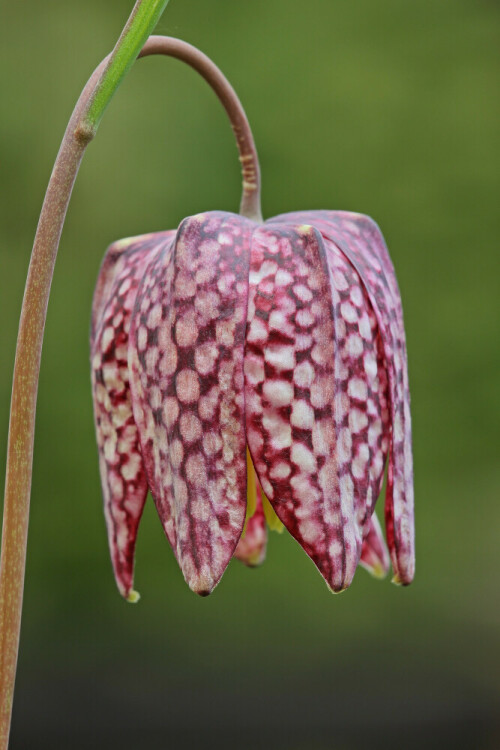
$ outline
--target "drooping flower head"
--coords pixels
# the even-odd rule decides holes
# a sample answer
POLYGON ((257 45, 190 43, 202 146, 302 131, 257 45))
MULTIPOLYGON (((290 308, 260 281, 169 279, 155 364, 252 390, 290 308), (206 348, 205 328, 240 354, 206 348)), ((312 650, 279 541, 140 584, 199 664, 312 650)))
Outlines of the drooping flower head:
POLYGON ((283 215, 261 223, 230 213, 210 212, 185 219, 177 230, 122 240, 109 248, 101 269, 94 298, 91 343, 92 378, 100 467, 111 556, 119 591, 132 600, 135 539, 149 488, 166 534, 190 588, 206 595, 217 585, 233 554, 251 566, 259 564, 265 556, 266 518, 271 527, 285 526, 312 559, 330 588, 337 593, 349 586, 359 562, 378 575, 388 570, 387 553, 374 510, 388 463, 385 511, 387 539, 396 582, 408 584, 414 575, 413 484, 408 378, 401 302, 393 267, 380 230, 369 217, 346 212, 311 211, 283 215))

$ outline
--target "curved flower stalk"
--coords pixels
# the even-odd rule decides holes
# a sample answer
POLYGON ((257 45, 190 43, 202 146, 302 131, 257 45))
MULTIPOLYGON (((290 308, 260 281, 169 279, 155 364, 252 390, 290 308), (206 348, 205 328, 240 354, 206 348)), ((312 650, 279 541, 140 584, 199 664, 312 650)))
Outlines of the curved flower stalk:
POLYGON ((310 211, 279 216, 261 224, 231 213, 211 212, 186 218, 177 230, 123 240, 109 247, 101 270, 94 299, 91 344, 92 376, 98 444, 110 548, 118 588, 124 597, 137 600, 132 584, 135 535, 149 487, 162 524, 188 585, 202 596, 212 592, 234 554, 252 565, 261 561, 265 552, 264 505, 268 504, 314 562, 333 592, 348 587, 360 562, 376 575, 384 574, 389 565, 381 531, 373 514, 388 457, 386 528, 395 581, 408 585, 414 573, 412 454, 406 352, 400 299, 394 272, 381 232, 370 218, 349 212, 310 211))
POLYGON ((72 190, 85 149, 94 136, 105 109, 166 7, 168 0, 138 0, 112 52, 96 69, 81 94, 67 127, 56 159, 43 204, 33 247, 25 289, 18 334, 12 389, 4 501, 0 566, 0 749, 4 750, 8 745, 21 620, 29 514, 37 389, 45 319, 53 272, 60 238, 72 190))

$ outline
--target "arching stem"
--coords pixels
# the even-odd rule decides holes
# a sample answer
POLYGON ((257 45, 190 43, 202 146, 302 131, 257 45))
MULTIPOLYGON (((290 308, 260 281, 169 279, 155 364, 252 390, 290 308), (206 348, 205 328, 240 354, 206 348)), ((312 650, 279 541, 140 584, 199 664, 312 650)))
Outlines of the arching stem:
MULTIPOLYGON (((114 52, 99 65, 84 88, 71 117, 55 162, 42 208, 31 257, 20 320, 13 380, 7 461, 0 575, 0 750, 6 750, 8 743, 21 620, 29 513, 37 391, 45 320, 52 278, 61 234, 73 186, 86 148, 93 137, 103 109, 103 99, 97 108, 95 103, 102 87, 103 76, 112 66, 114 52)), ((251 131, 244 111, 233 89, 216 66, 207 57, 190 45, 176 39, 154 36, 147 41, 140 55, 164 54, 183 60, 200 73, 212 87, 225 107, 235 134, 242 166, 243 188, 240 212, 249 218, 261 222, 260 201, 260 175, 257 155, 251 131)), ((120 82, 115 82, 114 87, 108 88, 108 100, 120 82)), ((165 7, 167 0, 152 4, 165 7)))
POLYGON ((211 86, 226 110, 236 139, 242 169, 243 189, 240 207, 240 214, 258 222, 262 221, 260 198, 261 187, 259 161, 251 129, 244 110, 234 90, 220 70, 207 56, 191 45, 178 39, 160 36, 151 36, 139 56, 146 56, 152 54, 162 54, 174 57, 186 63, 196 70, 211 86))

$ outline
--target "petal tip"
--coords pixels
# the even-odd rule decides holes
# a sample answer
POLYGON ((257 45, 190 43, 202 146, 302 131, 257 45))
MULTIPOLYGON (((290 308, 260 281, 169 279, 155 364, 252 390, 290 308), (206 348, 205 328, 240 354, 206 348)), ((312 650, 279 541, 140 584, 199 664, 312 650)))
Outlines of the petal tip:
POLYGON ((403 584, 403 582, 400 576, 396 573, 393 577, 391 581, 391 583, 392 583, 397 586, 402 586, 403 584))
POLYGON ((350 584, 344 584, 343 587, 336 589, 331 587, 327 582, 326 584, 328 589, 332 594, 337 595, 342 593, 348 589, 349 585, 350 584))
POLYGON ((201 573, 186 577, 186 581, 190 589, 201 597, 206 597, 211 594, 218 581, 214 580, 213 576, 201 573))
POLYGON ((414 576, 413 572, 403 577, 401 574, 397 573, 394 575, 391 582, 398 586, 405 587, 410 585, 413 581, 414 576))
POLYGON ((126 601, 133 604, 137 603, 140 599, 140 593, 137 591, 132 589, 125 597, 126 601))
POLYGON ((415 573, 415 561, 414 556, 409 556, 405 561, 404 557, 397 567, 393 564, 394 573, 392 581, 395 585, 404 586, 410 585, 413 581, 415 573))

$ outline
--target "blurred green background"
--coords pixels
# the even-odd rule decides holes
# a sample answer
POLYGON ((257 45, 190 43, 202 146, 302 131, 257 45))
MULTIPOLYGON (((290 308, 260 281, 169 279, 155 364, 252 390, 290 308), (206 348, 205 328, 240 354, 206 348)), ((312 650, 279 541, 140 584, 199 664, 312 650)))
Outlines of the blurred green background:
MULTIPOLYGON (((500 5, 493 0, 308 0, 171 0, 157 31, 189 40, 214 58, 235 86, 252 122, 262 162, 264 216, 295 209, 340 208, 372 214, 385 233, 398 275, 405 309, 413 406, 417 529, 417 578, 405 591, 359 571, 349 592, 333 598, 312 564, 291 537, 272 535, 265 567, 253 572, 233 561, 213 596, 201 600, 187 589, 149 501, 138 539, 136 583, 143 599, 134 608, 121 601, 112 578, 103 520, 89 385, 88 328, 92 289, 105 246, 118 237, 175 227, 184 216, 209 209, 237 210, 240 192, 238 163, 232 135, 220 105, 204 82, 178 62, 157 58, 139 62, 116 96, 83 163, 63 235, 48 316, 40 385, 25 603, 11 748, 28 748, 273 748, 297 750, 459 747, 479 750, 500 747, 499 703, 500 611, 498 589, 500 511, 498 238, 499 140, 498 56, 500 5)), ((132 6, 132 0, 27 1, 2 4, 0 31, 0 153, 2 198, 0 202, 0 427, 0 466, 3 473, 15 338, 29 254, 45 187, 70 111, 91 70, 112 46, 132 6)))

